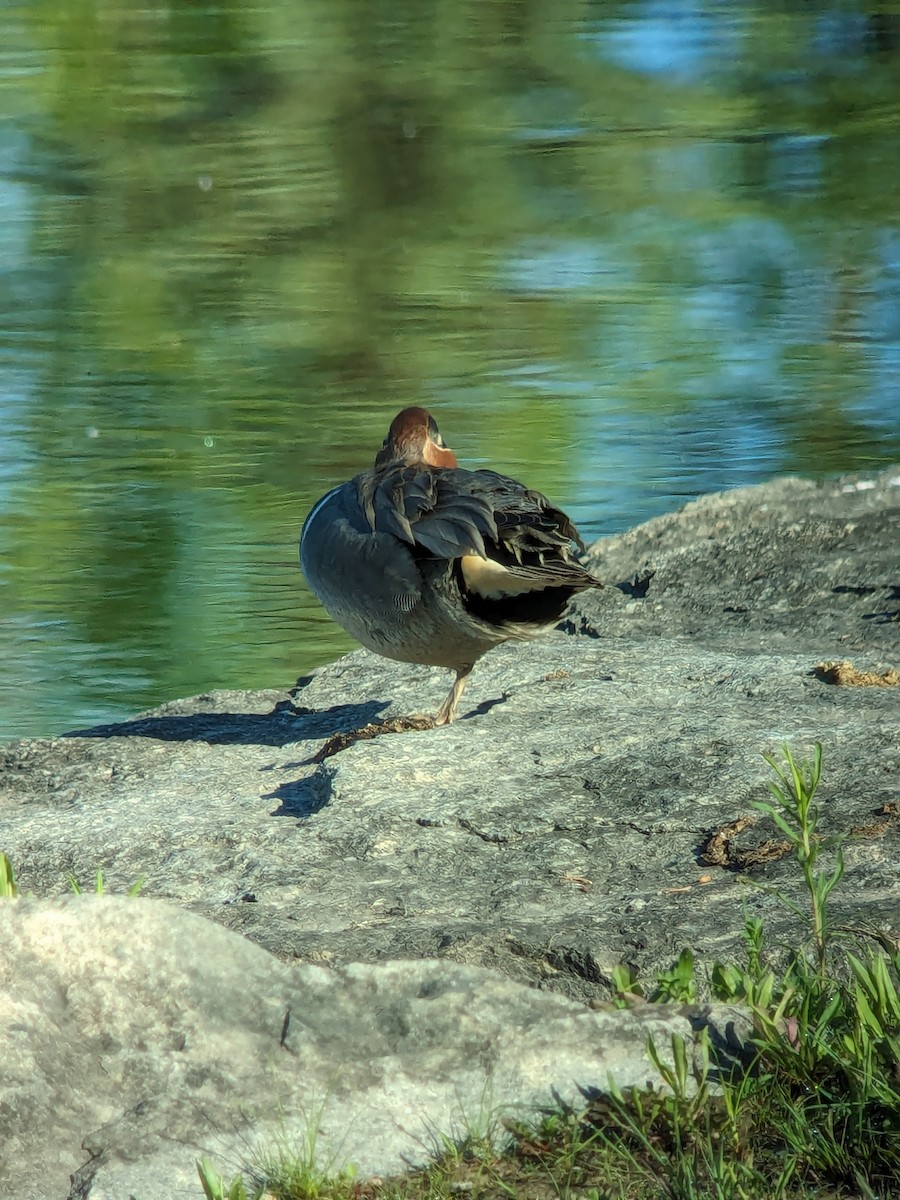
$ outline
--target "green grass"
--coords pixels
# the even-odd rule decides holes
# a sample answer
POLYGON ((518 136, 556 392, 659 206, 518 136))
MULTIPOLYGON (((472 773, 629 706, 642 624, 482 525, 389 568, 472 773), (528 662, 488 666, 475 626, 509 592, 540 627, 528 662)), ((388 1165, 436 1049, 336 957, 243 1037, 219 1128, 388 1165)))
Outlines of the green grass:
POLYGON ((18 897, 19 891, 11 861, 5 853, 0 853, 0 898, 12 899, 18 897))
MULTIPOLYGON (((0 898, 15 899, 21 894, 17 883, 13 866, 8 856, 0 851, 0 898)), ((98 895, 108 894, 102 870, 98 868, 95 874, 92 892, 98 895)), ((69 875, 69 888, 72 893, 78 895, 85 892, 74 875, 69 875)), ((135 896, 139 894, 146 879, 142 876, 128 889, 127 896, 135 896)))
MULTIPOLYGON (((786 745, 780 758, 765 756, 776 778, 770 785, 773 800, 755 804, 787 838, 804 884, 805 909, 779 897, 808 922, 809 939, 778 967, 767 949, 763 922, 746 921, 742 961, 714 964, 706 984, 716 999, 745 1005, 753 1019, 752 1061, 729 1076, 717 1077, 707 1032, 689 1049, 681 1038, 672 1039, 670 1065, 651 1044, 647 1049, 664 1083, 656 1089, 624 1092, 614 1086, 581 1111, 555 1111, 532 1122, 504 1121, 501 1148, 496 1136, 475 1134, 454 1142, 444 1138, 442 1154, 424 1170, 386 1180, 355 1180, 346 1173, 333 1178, 314 1172, 312 1158, 268 1160, 255 1174, 255 1191, 239 1179, 210 1186, 210 1164, 198 1164, 207 1200, 350 1200, 381 1196, 386 1200, 507 1200, 840 1200, 886 1200, 900 1196, 900 951, 883 933, 849 939, 830 922, 829 900, 845 871, 840 841, 820 831, 821 746, 817 744, 809 761, 798 761, 786 745)), ((616 1002, 624 1006, 641 997, 654 1002, 692 1002, 698 993, 692 954, 686 949, 671 968, 646 986, 625 966, 614 972, 616 1002)))
MULTIPOLYGON (((94 878, 94 885, 91 890, 92 894, 101 895, 108 894, 102 869, 98 868, 94 878)), ((84 894, 85 890, 74 875, 69 875, 69 887, 72 894, 79 895, 84 894)), ((142 875, 128 890, 126 894, 132 897, 138 895, 142 889, 146 879, 142 875)))

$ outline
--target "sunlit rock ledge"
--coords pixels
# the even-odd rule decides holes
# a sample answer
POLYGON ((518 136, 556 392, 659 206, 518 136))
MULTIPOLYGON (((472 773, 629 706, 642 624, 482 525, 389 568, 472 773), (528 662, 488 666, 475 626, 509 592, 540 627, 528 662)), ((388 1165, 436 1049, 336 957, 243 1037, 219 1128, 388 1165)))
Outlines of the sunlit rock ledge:
MULTIPOLYGON (((608 586, 576 606, 560 631, 537 644, 499 648, 477 664, 454 726, 363 741, 320 763, 312 761, 328 735, 384 716, 436 709, 448 675, 353 653, 283 691, 214 694, 171 703, 129 722, 5 746, 0 759, 0 843, 31 899, 0 904, 5 949, 0 1008, 15 1017, 0 1033, 5 1086, 0 1192, 44 1198, 65 1196, 71 1173, 94 1200, 133 1193, 149 1200, 187 1186, 197 1154, 210 1151, 226 1171, 280 1120, 299 1130, 307 1107, 326 1102, 329 1154, 338 1145, 365 1170, 384 1170, 406 1155, 457 1085, 467 1104, 487 1086, 504 1105, 604 1084, 608 1071, 646 1075, 643 1017, 592 1011, 608 997, 611 968, 624 960, 648 978, 690 945, 701 967, 738 954, 745 916, 763 916, 772 947, 798 946, 805 928, 774 890, 799 901, 798 872, 765 819, 723 836, 766 792, 771 771, 763 758, 787 742, 800 757, 822 742, 824 831, 849 833, 845 877, 832 902, 839 924, 900 926, 900 827, 895 814, 900 733, 900 469, 817 484, 791 478, 710 497, 591 548, 590 565, 608 586), (124 898, 60 897, 73 875, 88 889, 100 867, 105 889, 124 898), (339 1105, 346 1084, 366 1099, 359 1110, 339 1105), (141 899, 123 896, 143 876, 141 899)), ((687 1033, 697 1014, 666 1014, 687 1033)))

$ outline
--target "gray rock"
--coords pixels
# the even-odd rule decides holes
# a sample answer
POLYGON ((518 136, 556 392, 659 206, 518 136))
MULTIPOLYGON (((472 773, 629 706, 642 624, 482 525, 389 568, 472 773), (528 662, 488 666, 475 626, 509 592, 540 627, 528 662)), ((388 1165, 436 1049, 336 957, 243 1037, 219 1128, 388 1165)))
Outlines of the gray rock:
MULTIPOLYGON (((774 942, 796 945, 799 923, 767 890, 746 887, 740 871, 704 866, 700 853, 710 831, 749 812, 750 801, 766 798, 771 771, 761 757, 787 741, 802 754, 819 738, 826 748, 822 795, 829 833, 884 826, 879 837, 857 838, 847 850, 848 880, 834 898, 841 920, 900 923, 896 827, 878 814, 897 795, 898 693, 894 687, 832 687, 813 673, 818 660, 850 657, 862 669, 896 666, 900 578, 897 473, 885 473, 868 487, 844 480, 821 486, 791 479, 705 499, 593 548, 593 561, 610 586, 575 609, 568 629, 532 645, 502 646, 477 664, 461 720, 448 728, 363 741, 319 765, 310 760, 328 734, 386 715, 437 708, 448 672, 391 663, 360 651, 301 681, 292 693, 220 693, 171 704, 133 721, 55 740, 13 743, 0 754, 0 845, 15 862, 23 888, 45 897, 66 891, 70 873, 88 884, 99 866, 114 891, 146 876, 145 895, 172 899, 249 936, 281 957, 334 964, 434 955, 499 969, 511 977, 586 999, 605 992, 610 970, 621 959, 652 973, 689 944, 703 961, 738 950, 744 913, 766 913, 774 942)), ((751 872, 797 899, 797 872, 783 859, 751 872)), ((777 834, 762 821, 738 839, 745 850, 777 834)))
MULTIPOLYGON (((291 692, 216 693, 164 706, 130 722, 9 745, 0 754, 0 848, 14 860, 22 889, 47 898, 66 891, 70 873, 88 887, 98 866, 114 892, 145 876, 144 896, 167 899, 245 935, 246 980, 281 970, 258 946, 285 960, 327 965, 333 974, 306 968, 339 994, 370 969, 350 964, 425 959, 497 970, 552 1005, 607 997, 611 970, 620 960, 651 976, 689 945, 702 971, 715 959, 740 955, 744 916, 763 915, 773 951, 802 944, 806 925, 772 890, 804 906, 795 865, 766 851, 778 832, 764 821, 743 830, 716 866, 702 857, 711 832, 750 812, 751 801, 766 798, 771 771, 762 758, 786 741, 801 755, 824 743, 824 831, 849 834, 846 878, 832 899, 836 923, 900 927, 897 779, 900 723, 896 686, 832 686, 815 668, 820 661, 845 659, 873 675, 900 664, 899 471, 818 485, 791 479, 708 498, 592 548, 592 563, 608 588, 580 603, 559 633, 531 646, 503 646, 480 661, 466 691, 462 720, 447 728, 362 741, 318 765, 311 760, 328 735, 386 715, 435 710, 447 689, 447 673, 354 654, 300 681, 291 692)), ((163 1141, 150 1151, 152 1130, 175 1121, 152 1086, 130 1119, 140 1135, 134 1171, 174 1170, 163 1141)), ((61 1121, 79 1138, 111 1121, 124 1139, 123 1109, 82 1110, 74 1093, 61 1121)), ((246 1073, 208 1090, 228 1095, 215 1120, 241 1125, 246 1073)), ((202 959, 195 946, 226 936, 196 922, 181 944, 183 976, 202 959)), ((47 1129, 32 1094, 17 1111, 18 1137, 47 1129)), ((67 983, 35 1000, 23 1034, 27 1046, 46 1006, 59 1006, 67 983)), ((210 1009, 209 1034, 230 1041, 233 1021, 210 1009)), ((110 951, 101 972, 114 990, 121 959, 110 951)), ((136 1033, 130 1026, 115 1043, 124 1058, 136 1033)), ((187 1114, 179 1146, 199 1137, 187 1114)), ((74 1170, 82 1160, 68 1151, 58 1170, 74 1170)), ((480 982, 479 996, 511 984, 480 982)), ((130 1182, 119 1195, 153 1193, 130 1182)), ((376 986, 391 994, 389 965, 376 986)), ((433 962, 420 979, 445 977, 433 962)), ((286 1003, 280 992, 265 1026, 286 1003)), ((353 1041, 352 1062, 367 1051, 353 1041)))
MULTIPOLYGON (((640 598, 640 603, 604 609, 596 633, 623 635, 688 636, 703 645, 732 651, 777 650, 841 657, 852 650, 875 656, 897 654, 900 602, 900 467, 870 478, 854 477, 820 484, 789 476, 761 486, 705 496, 675 513, 658 517, 620 536, 597 543, 590 551, 590 568, 640 598)), ((585 598, 581 612, 591 609, 590 598, 585 598)))
POLYGON ((675 1006, 646 1006, 623 1012, 593 1012, 560 996, 511 983, 495 973, 433 961, 352 966, 338 971, 312 966, 286 966, 248 940, 184 911, 153 900, 80 896, 53 902, 15 900, 0 904, 4 1019, 0 1032, 3 1090, 0 1100, 0 1194, 24 1200, 50 1200, 89 1195, 91 1200, 168 1200, 177 1195, 201 1195, 194 1161, 207 1154, 226 1176, 252 1165, 276 1144, 307 1148, 312 1137, 319 1166, 336 1170, 353 1163, 365 1174, 385 1174, 428 1159, 439 1133, 491 1133, 502 1113, 521 1115, 560 1100, 575 1105, 614 1076, 624 1088, 660 1080, 644 1049, 651 1036, 665 1055, 673 1033, 690 1040, 705 1026, 726 1057, 746 1030, 740 1015, 722 1007, 706 1011, 675 1006))

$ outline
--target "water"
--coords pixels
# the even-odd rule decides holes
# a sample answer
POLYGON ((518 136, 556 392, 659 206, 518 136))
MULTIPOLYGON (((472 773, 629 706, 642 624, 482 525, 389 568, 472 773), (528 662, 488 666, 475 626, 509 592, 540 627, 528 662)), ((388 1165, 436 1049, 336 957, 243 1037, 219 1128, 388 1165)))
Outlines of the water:
POLYGON ((351 646, 315 604, 296 568, 296 533, 311 502, 370 462, 394 413, 411 402, 431 406, 462 462, 511 472, 567 508, 589 538, 618 531, 707 491, 757 482, 783 472, 868 471, 900 458, 900 20, 867 4, 513 3, 344 0, 139 7, 100 3, 7 5, 0 20, 0 738, 58 733, 210 688, 283 685, 351 646))

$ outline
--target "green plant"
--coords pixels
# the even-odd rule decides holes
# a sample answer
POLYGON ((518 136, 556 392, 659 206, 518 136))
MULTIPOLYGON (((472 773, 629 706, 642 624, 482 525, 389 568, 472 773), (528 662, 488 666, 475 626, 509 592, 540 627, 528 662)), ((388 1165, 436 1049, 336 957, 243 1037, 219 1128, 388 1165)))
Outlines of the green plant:
POLYGON ((655 1002, 693 1003, 696 998, 696 982, 694 972, 694 956, 690 949, 684 948, 677 961, 666 971, 657 976, 656 987, 650 998, 655 1002))
POLYGON ((16 882, 14 870, 11 861, 5 853, 0 853, 0 898, 15 898, 19 896, 19 889, 16 882))
POLYGON ((207 1200, 259 1200, 263 1193, 262 1187, 249 1193, 243 1178, 239 1175, 234 1177, 230 1182, 226 1183, 225 1179, 216 1172, 208 1158, 204 1157, 197 1162, 197 1168, 204 1194, 207 1200))
POLYGON ((317 1200, 321 1197, 344 1198, 350 1196, 355 1178, 355 1171, 349 1166, 334 1174, 317 1168, 301 1158, 293 1157, 290 1152, 286 1154, 277 1151, 263 1167, 265 1173, 267 1190, 274 1200, 317 1200))
POLYGON ((671 1040, 671 1062, 665 1060, 652 1042, 648 1042, 648 1054, 662 1079, 662 1086, 624 1092, 612 1083, 607 1096, 590 1111, 599 1142, 630 1174, 655 1189, 651 1194, 668 1196, 675 1200, 733 1200, 737 1198, 774 1200, 783 1195, 791 1173, 774 1180, 754 1165, 745 1112, 745 1097, 748 1085, 745 1079, 714 1089, 711 1082, 714 1075, 708 1031, 704 1029, 693 1044, 691 1059, 685 1039, 674 1034, 671 1040))
MULTIPOLYGON (((95 876, 93 894, 102 895, 106 892, 104 876, 101 868, 98 868, 95 876)), ((142 889, 146 879, 145 875, 140 877, 128 890, 127 895, 132 897, 138 895, 142 889)), ((69 882, 70 892, 77 895, 84 894, 84 890, 74 875, 69 875, 69 882)))
MULTIPOLYGON (((822 837, 817 793, 822 775, 822 747, 816 743, 811 761, 800 760, 784 745, 781 760, 764 756, 777 777, 769 786, 774 801, 757 804, 789 840, 809 902, 801 907, 776 892, 797 914, 808 918, 813 954, 797 947, 779 972, 769 965, 763 922, 755 917, 744 922, 744 963, 715 963, 710 976, 711 992, 720 999, 745 1004, 753 1015, 757 1060, 747 1072, 721 1081, 721 1091, 710 1093, 703 1058, 690 1077, 683 1052, 673 1047, 673 1063, 667 1067, 653 1046, 648 1049, 666 1088, 623 1096, 612 1092, 610 1110, 621 1153, 631 1154, 634 1169, 649 1170, 669 1196, 685 1200, 709 1196, 766 1197, 814 1194, 819 1181, 850 1187, 861 1197, 872 1197, 900 1176, 900 954, 889 938, 874 932, 882 952, 855 954, 840 942, 831 926, 829 902, 845 871, 840 837, 822 837), (824 852, 832 853, 831 863, 823 865, 824 852)), ((676 992, 691 980, 685 956, 650 991, 651 999, 676 992)), ((621 996, 643 995, 641 984, 627 967, 612 976, 621 996)))
POLYGON ((320 1143, 320 1130, 328 1099, 324 1099, 304 1113, 300 1130, 296 1133, 279 1132, 268 1147, 254 1155, 253 1166, 254 1174, 264 1181, 266 1194, 274 1200, 317 1200, 321 1197, 346 1199, 350 1195, 356 1175, 354 1166, 341 1164, 336 1150, 328 1154, 323 1152, 320 1143))
POLYGON ((844 866, 841 837, 822 838, 818 830, 822 808, 815 798, 821 777, 822 747, 817 741, 814 746, 813 760, 797 762, 787 744, 782 745, 782 763, 769 755, 763 756, 779 779, 768 784, 776 802, 755 801, 752 806, 769 817, 788 839, 802 872, 811 907, 812 934, 817 957, 819 976, 824 979, 827 945, 827 900, 843 876, 844 866), (830 873, 823 873, 817 867, 822 850, 832 850, 835 862, 830 873))
POLYGON ((478 1104, 469 1109, 460 1103, 447 1131, 435 1130, 432 1135, 435 1147, 445 1165, 462 1162, 487 1162, 492 1159, 506 1125, 503 1114, 494 1103, 490 1078, 485 1080, 478 1104))
POLYGON ((776 802, 757 804, 790 840, 808 895, 814 961, 795 951, 781 977, 763 966, 762 925, 748 929, 748 969, 741 974, 719 967, 713 972, 713 990, 741 993, 753 1013, 759 1057, 755 1094, 799 1170, 823 1173, 868 1195, 872 1186, 900 1177, 900 993, 900 956, 897 951, 857 957, 831 935, 829 901, 845 870, 840 837, 823 838, 819 833, 820 808, 815 798, 821 775, 822 747, 816 742, 812 762, 797 762, 786 745, 782 748, 783 763, 765 756, 779 780, 769 785, 776 802), (818 862, 823 849, 834 852, 834 866, 823 871, 818 862), (841 950, 842 966, 833 961, 841 950))
POLYGON ((645 1000, 652 1003, 693 1003, 696 998, 696 986, 693 952, 686 947, 672 966, 658 975, 652 988, 647 993, 631 966, 624 964, 617 964, 610 973, 615 991, 614 1004, 622 1009, 637 1000, 645 1000))
MULTIPOLYGON (((0 898, 14 898, 20 896, 20 890, 16 881, 14 869, 8 856, 4 853, 0 853, 0 898)), ((93 893, 100 895, 105 894, 106 890, 102 869, 98 868, 95 876, 93 893)), ((145 882, 145 876, 141 876, 128 890, 127 896, 137 896, 142 889, 145 882)), ((74 875, 69 875, 69 888, 72 893, 78 895, 83 894, 84 890, 74 875)))

